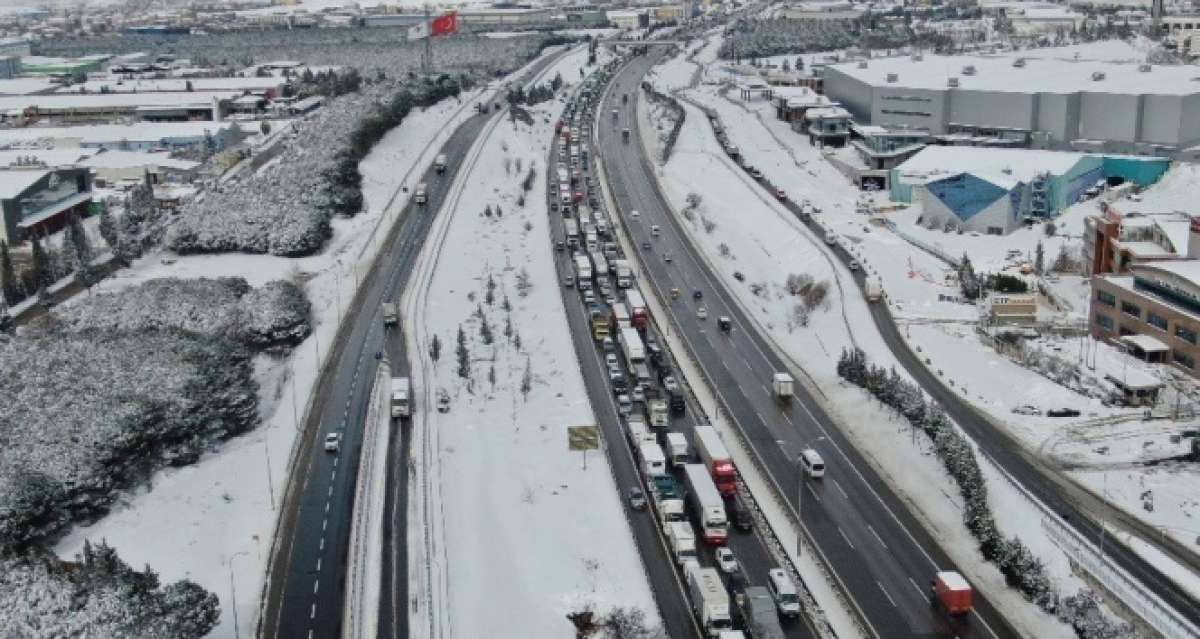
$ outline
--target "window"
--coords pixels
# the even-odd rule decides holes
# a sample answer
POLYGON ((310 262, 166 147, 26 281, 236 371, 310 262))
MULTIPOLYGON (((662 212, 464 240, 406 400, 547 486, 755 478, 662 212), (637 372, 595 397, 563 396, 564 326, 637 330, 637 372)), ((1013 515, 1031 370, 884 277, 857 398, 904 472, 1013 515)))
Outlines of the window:
POLYGON ((1103 328, 1104 330, 1112 332, 1114 325, 1113 320, 1109 317, 1098 312, 1095 316, 1096 324, 1103 328))
POLYGON ((1147 314, 1147 322, 1151 325, 1161 330, 1166 331, 1168 330, 1168 321, 1164 318, 1152 312, 1148 311, 1147 314))
POLYGON ((1177 325, 1175 329, 1175 336, 1194 345, 1196 345, 1198 340, 1196 332, 1182 326, 1177 325))
POLYGON ((1097 293, 1097 301, 1110 307, 1116 307, 1116 297, 1111 293, 1100 289, 1097 293))
POLYGON ((1195 362, 1194 358, 1184 353, 1174 350, 1173 355, 1174 362, 1179 365, 1188 369, 1195 369, 1195 362))
POLYGON ((1121 301, 1121 309, 1123 313, 1135 317, 1140 318, 1141 313, 1140 308, 1136 305, 1127 301, 1121 301))
POLYGON ((889 109, 881 109, 881 113, 888 115, 896 115, 905 116, 922 117, 929 118, 931 113, 918 111, 895 110, 889 109))
POLYGON ((1119 328, 1118 335, 1122 337, 1126 336, 1135 335, 1139 334, 1135 330, 1131 329, 1124 325, 1121 325, 1119 328))

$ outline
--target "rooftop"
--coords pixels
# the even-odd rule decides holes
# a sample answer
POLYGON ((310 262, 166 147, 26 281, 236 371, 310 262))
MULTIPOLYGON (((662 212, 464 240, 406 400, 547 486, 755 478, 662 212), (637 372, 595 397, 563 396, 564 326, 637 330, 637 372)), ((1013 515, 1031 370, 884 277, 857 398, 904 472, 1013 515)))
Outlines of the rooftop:
POLYGON ((1029 182, 1038 174, 1048 172, 1059 175, 1066 173, 1087 155, 1079 153, 1020 149, 1007 149, 987 147, 969 147, 929 145, 896 168, 902 177, 923 179, 929 181, 967 172, 1002 186, 1011 186, 1019 182, 1029 182))
POLYGON ((95 108, 113 108, 147 106, 210 106, 213 99, 225 100, 239 96, 240 91, 212 91, 207 92, 157 93, 100 94, 96 93, 83 95, 75 94, 60 94, 17 96, 0 96, 0 111, 21 110, 32 107, 48 109, 95 108))
MULTIPOLYGON (((264 77, 197 78, 191 79, 174 78, 166 79, 119 79, 91 80, 59 89, 56 93, 63 94, 70 93, 79 94, 82 89, 89 93, 100 93, 103 87, 108 91, 115 93, 153 92, 185 92, 190 83, 193 91, 260 91, 279 88, 285 81, 280 77, 264 77)), ((3 81, 0 81, 0 91, 3 91, 3 81)))
POLYGON ((1157 271, 1173 275, 1185 280, 1196 287, 1200 287, 1200 260, 1172 260, 1141 264, 1131 265, 1131 270, 1136 275, 1138 271, 1157 271))
POLYGON ((957 78, 959 85, 955 91, 983 91, 1066 94, 1078 92, 1177 95, 1200 94, 1200 68, 1193 65, 1152 65, 1149 71, 1140 71, 1140 64, 1027 56, 1019 52, 993 55, 958 55, 950 56, 926 55, 914 61, 909 56, 871 59, 863 69, 855 62, 833 65, 829 67, 870 85, 903 87, 912 89, 943 90, 948 88, 948 78, 957 78), (974 66, 974 75, 964 74, 964 67, 974 66), (896 82, 888 83, 889 74, 896 74, 896 82), (1024 60, 1023 66, 1013 66, 1018 58, 1024 60), (1096 80, 1094 74, 1102 74, 1104 79, 1096 80))
POLYGON ((45 140, 79 139, 82 143, 97 142, 109 142, 122 140, 137 141, 158 141, 164 139, 202 137, 207 132, 214 135, 233 126, 232 122, 167 122, 163 123, 141 122, 136 124, 126 125, 117 124, 68 127, 35 127, 0 129, 0 145, 32 144, 45 140))
POLYGON ((45 175, 49 169, 42 167, 24 167, 17 169, 0 169, 0 199, 10 199, 18 196, 45 175))

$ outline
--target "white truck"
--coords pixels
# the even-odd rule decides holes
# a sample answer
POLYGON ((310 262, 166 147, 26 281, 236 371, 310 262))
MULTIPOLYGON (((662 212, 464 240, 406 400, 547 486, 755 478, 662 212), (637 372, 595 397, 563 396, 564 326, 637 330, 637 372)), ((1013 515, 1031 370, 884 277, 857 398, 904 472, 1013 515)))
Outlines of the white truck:
POLYGON ((423 206, 427 203, 427 185, 424 183, 418 183, 414 196, 414 200, 418 205, 423 206))
POLYGON ((577 284, 581 288, 589 288, 592 275, 592 267, 589 258, 583 254, 576 254, 574 258, 575 263, 577 284))
POLYGON ((794 380, 792 376, 785 372, 776 372, 773 376, 773 390, 776 397, 781 400, 788 400, 794 395, 794 380))
POLYGON ((629 288, 632 284, 632 271, 628 260, 624 259, 614 260, 614 267, 617 280, 617 286, 621 288, 629 288))
POLYGON ((390 406, 392 418, 404 418, 411 416, 411 387, 409 378, 405 377, 394 377, 391 383, 390 406))
POLYGON ((647 426, 642 415, 635 412, 628 416, 626 420, 627 423, 628 435, 632 445, 639 448, 644 443, 648 443, 657 444, 657 439, 647 426))
POLYGON ((618 341, 626 359, 628 369, 632 371, 638 364, 645 362, 645 348, 640 335, 635 328, 622 328, 618 334, 618 341))
POLYGON ((577 247, 579 242, 579 229, 577 221, 573 219, 564 220, 564 232, 566 244, 568 247, 573 249, 577 247))
POLYGON ((724 544, 728 537, 728 520, 724 502, 704 464, 685 464, 683 468, 687 500, 700 524, 705 542, 714 545, 724 544))
POLYGON ((619 329, 630 328, 632 326, 629 312, 624 302, 617 302, 612 307, 612 314, 615 326, 619 329))
POLYGON ((883 294, 882 284, 879 277, 868 277, 865 283, 865 291, 868 302, 876 302, 881 301, 883 294))
POLYGON ((600 251, 592 251, 591 256, 596 276, 601 277, 607 276, 609 270, 607 261, 604 256, 600 251))
POLYGON ((383 322, 385 326, 390 326, 398 324, 398 312, 396 303, 392 302, 384 302, 382 305, 383 322))
POLYGON ((697 618, 708 637, 718 639, 722 631, 729 630, 733 628, 730 606, 730 597, 716 568, 708 567, 701 567, 698 561, 690 561, 685 565, 685 570, 691 602, 697 618))
POLYGON ((641 462, 641 467, 644 477, 648 480, 656 476, 662 476, 667 474, 666 459, 662 449, 657 442, 651 440, 640 445, 638 449, 641 462))
POLYGON ((665 531, 672 555, 676 562, 682 566, 688 560, 696 561, 697 555, 695 536, 692 526, 687 521, 671 521, 666 524, 665 531))
POLYGON ((588 251, 595 252, 598 247, 598 242, 597 233, 595 227, 589 224, 585 236, 585 245, 588 251))
POLYGON ((669 422, 669 408, 667 402, 661 399, 654 399, 649 402, 648 408, 651 426, 655 428, 664 428, 668 426, 669 422))
POLYGON ((690 457, 687 439, 682 433, 676 432, 669 432, 665 434, 669 457, 672 467, 677 468, 683 467, 690 461, 690 457))
POLYGON ((447 167, 447 156, 444 154, 438 154, 435 159, 435 168, 438 175, 444 173, 447 167))

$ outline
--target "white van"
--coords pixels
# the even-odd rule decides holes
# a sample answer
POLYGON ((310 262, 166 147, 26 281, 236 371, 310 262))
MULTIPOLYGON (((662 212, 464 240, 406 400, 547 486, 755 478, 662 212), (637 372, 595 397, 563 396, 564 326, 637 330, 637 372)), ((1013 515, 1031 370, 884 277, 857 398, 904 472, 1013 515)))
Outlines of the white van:
POLYGON ((657 443, 649 442, 645 442, 640 445, 639 450, 642 463, 642 470, 643 474, 648 480, 653 477, 668 475, 666 464, 666 459, 662 449, 657 443))
POLYGON ((787 574, 782 568, 769 569, 767 586, 775 602, 780 615, 787 617, 795 617, 800 615, 800 603, 796 587, 787 574))
POLYGON ((427 188, 425 183, 419 183, 415 192, 414 201, 419 205, 425 205, 427 200, 427 188))
POLYGON ((804 471, 809 477, 816 478, 821 478, 825 473, 825 465, 821 456, 814 449, 807 449, 801 452, 800 457, 801 465, 804 471))

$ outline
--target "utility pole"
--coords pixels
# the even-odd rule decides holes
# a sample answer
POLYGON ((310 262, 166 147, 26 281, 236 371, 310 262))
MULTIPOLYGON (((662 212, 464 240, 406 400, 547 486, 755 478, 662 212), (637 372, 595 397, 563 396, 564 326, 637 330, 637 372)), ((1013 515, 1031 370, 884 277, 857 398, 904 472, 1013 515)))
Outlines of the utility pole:
POLYGON ((432 75, 432 60, 431 41, 432 29, 430 9, 429 4, 424 4, 424 23, 425 27, 424 40, 424 48, 422 53, 421 64, 422 73, 427 76, 432 75))

